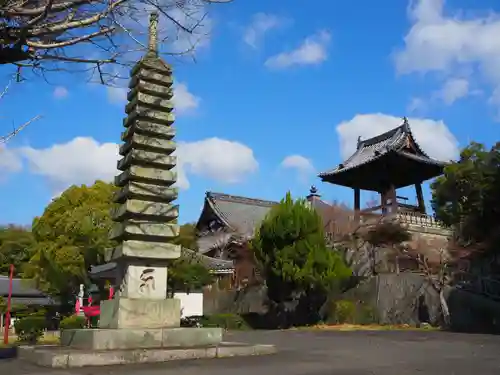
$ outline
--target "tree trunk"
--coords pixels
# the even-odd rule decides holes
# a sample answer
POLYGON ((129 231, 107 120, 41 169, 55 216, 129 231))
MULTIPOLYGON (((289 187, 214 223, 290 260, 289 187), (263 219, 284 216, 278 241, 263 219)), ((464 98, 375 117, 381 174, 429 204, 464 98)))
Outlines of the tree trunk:
POLYGON ((451 321, 450 314, 448 306, 446 299, 444 295, 444 288, 442 288, 439 292, 439 297, 441 309, 443 316, 445 326, 448 327, 451 325, 451 321))

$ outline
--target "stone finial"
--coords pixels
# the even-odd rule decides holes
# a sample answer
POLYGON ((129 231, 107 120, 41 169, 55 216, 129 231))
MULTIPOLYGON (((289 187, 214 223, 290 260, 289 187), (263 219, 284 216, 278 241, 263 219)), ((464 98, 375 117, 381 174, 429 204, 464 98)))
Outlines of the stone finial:
POLYGON ((318 194, 318 190, 313 184, 310 189, 309 195, 306 197, 307 201, 311 201, 315 199, 320 198, 320 195, 318 194))
POLYGON ((149 26, 149 31, 148 52, 147 54, 151 56, 157 57, 158 55, 158 24, 159 16, 157 11, 153 11, 150 15, 149 26))

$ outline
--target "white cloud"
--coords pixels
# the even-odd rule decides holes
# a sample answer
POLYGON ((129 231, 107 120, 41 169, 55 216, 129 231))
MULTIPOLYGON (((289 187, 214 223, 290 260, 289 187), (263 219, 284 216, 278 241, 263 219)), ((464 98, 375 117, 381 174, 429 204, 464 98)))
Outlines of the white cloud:
POLYGON ((281 163, 281 167, 294 170, 298 173, 298 176, 301 181, 305 181, 315 170, 315 169, 311 160, 301 155, 296 154, 294 155, 290 155, 284 158, 284 159, 281 163))
POLYGON ((126 103, 127 97, 127 88, 122 87, 108 86, 107 85, 106 89, 108 100, 109 102, 114 104, 123 105, 126 103))
POLYGON ((252 21, 248 27, 244 30, 243 40, 245 43, 253 48, 257 48, 257 44, 264 36, 267 32, 280 26, 284 21, 275 15, 263 13, 257 13, 252 17, 252 21))
POLYGON ((275 69, 281 69, 288 68, 295 65, 317 65, 327 60, 328 56, 327 49, 329 43, 331 39, 330 33, 326 31, 322 31, 308 38, 306 38, 300 46, 292 51, 284 52, 268 58, 265 64, 267 67, 275 69))
POLYGON ((237 141, 231 141, 214 137, 194 142, 183 142, 179 143, 177 153, 180 165, 186 172, 220 181, 226 183, 237 183, 242 181, 248 175, 257 171, 258 167, 258 163, 251 148, 237 141))
POLYGON ((178 114, 186 113, 192 111, 198 108, 200 103, 200 98, 196 96, 188 90, 187 84, 182 83, 176 83, 174 90, 174 95, 173 99, 177 115, 178 114))
MULTIPOLYGON (((355 151, 358 137, 365 139, 381 134, 402 124, 402 119, 394 116, 378 113, 373 114, 358 114, 350 120, 340 123, 336 128, 339 138, 341 149, 341 154, 344 159, 348 157, 355 151)), ((459 152, 457 140, 443 121, 438 121, 430 119, 414 118, 408 118, 409 123, 417 142, 422 148, 430 156, 438 160, 447 161, 457 158, 459 152)))
MULTIPOLYGON (((179 82, 174 87, 174 95, 173 100, 175 105, 175 109, 177 114, 185 114, 193 111, 198 108, 201 100, 200 98, 189 91, 187 85, 179 82)), ((128 89, 123 87, 108 86, 106 87, 108 100, 111 103, 119 105, 125 105, 127 99, 127 95, 128 89)))
POLYGON ((314 171, 314 167, 311 161, 307 158, 303 156, 295 154, 296 155, 292 155, 285 157, 281 164, 282 167, 287 168, 296 169, 300 171, 307 172, 309 172, 314 171))
MULTIPOLYGON (((30 147, 25 147, 8 151, 7 158, 2 157, 0 167, 12 171, 17 171, 21 169, 21 158, 25 158, 32 173, 37 174, 45 178, 53 193, 57 194, 73 184, 91 184, 96 180, 112 181, 119 172, 116 168, 116 164, 120 157, 118 153, 118 145, 114 143, 100 143, 90 137, 78 137, 66 143, 54 145, 44 149, 37 149, 30 147)), ((191 174, 200 176, 226 183, 237 183, 243 180, 249 174, 255 172, 258 168, 258 163, 255 158, 252 149, 241 143, 217 138, 211 138, 194 142, 180 142, 176 152, 178 156, 178 180, 177 185, 182 189, 186 189, 190 186, 187 175, 191 174)))
MULTIPOLYGON (((495 98, 494 90, 500 90, 500 38, 500 14, 490 12, 488 16, 472 18, 463 16, 463 12, 458 12, 451 17, 444 14, 444 0, 416 0, 411 2, 409 13, 412 25, 404 39, 405 46, 394 54, 397 72, 401 74, 434 72, 447 79, 465 75, 475 78, 477 83, 485 79, 491 84, 492 92, 490 101, 497 104, 495 98)), ((453 96, 448 97, 450 101, 453 96)))
POLYGON ((407 111, 411 113, 417 112, 425 110, 426 106, 426 103, 424 99, 418 97, 415 97, 411 98, 410 102, 407 107, 407 111))
POLYGON ((69 92, 68 91, 65 87, 61 86, 56 86, 53 92, 54 97, 58 99, 62 99, 68 96, 69 92))
POLYGON ((18 172, 22 170, 22 162, 16 153, 9 149, 4 145, 0 145, 0 182, 2 182, 6 176, 10 173, 18 172))
POLYGON ((117 174, 116 163, 118 159, 118 145, 114 143, 100 143, 89 137, 78 137, 66 143, 62 144, 56 144, 48 148, 42 149, 37 149, 30 147, 23 147, 18 150, 19 154, 27 160, 31 172, 42 176, 46 179, 53 192, 59 192, 73 184, 91 184, 98 179, 109 181, 117 174))
POLYGON ((469 94, 469 83, 467 79, 461 78, 454 78, 446 81, 442 88, 436 95, 438 98, 442 99, 445 104, 450 105, 454 103, 458 99, 465 97, 469 94))

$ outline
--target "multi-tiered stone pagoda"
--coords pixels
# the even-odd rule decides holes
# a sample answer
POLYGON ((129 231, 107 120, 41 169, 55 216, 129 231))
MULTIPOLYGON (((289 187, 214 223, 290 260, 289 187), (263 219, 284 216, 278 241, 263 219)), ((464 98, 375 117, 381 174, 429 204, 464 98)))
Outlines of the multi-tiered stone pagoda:
POLYGON ((210 358, 227 356, 263 354, 274 352, 273 347, 263 345, 251 346, 227 343, 222 344, 222 328, 180 328, 181 307, 179 299, 167 298, 167 285, 168 265, 170 261, 181 256, 181 247, 171 243, 172 239, 179 235, 177 220, 179 208, 173 203, 179 194, 173 186, 177 179, 174 169, 176 164, 173 121, 173 110, 172 69, 157 54, 157 35, 158 15, 153 12, 150 22, 149 46, 147 54, 132 68, 124 125, 126 129, 122 135, 123 144, 118 151, 123 158, 117 162, 120 172, 114 183, 121 188, 114 199, 119 205, 112 216, 115 223, 109 236, 120 244, 114 249, 110 249, 106 256, 118 287, 113 299, 101 301, 99 328, 66 330, 61 333, 61 348, 22 348, 22 356, 38 364, 53 367, 74 367, 134 363, 157 362, 175 359, 210 358))

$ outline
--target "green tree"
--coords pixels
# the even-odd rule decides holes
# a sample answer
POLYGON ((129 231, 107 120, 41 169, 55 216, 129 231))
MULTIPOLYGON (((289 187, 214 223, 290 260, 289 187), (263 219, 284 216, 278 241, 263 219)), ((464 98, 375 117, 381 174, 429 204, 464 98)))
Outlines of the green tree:
MULTIPOLYGON (((26 268, 25 276, 33 278, 41 289, 49 293, 60 295, 63 300, 72 301, 74 294, 79 290, 79 284, 88 282, 87 273, 90 266, 102 264, 104 260, 104 251, 117 245, 107 237, 112 225, 111 212, 113 208, 112 196, 118 190, 113 184, 97 181, 93 186, 72 186, 48 205, 42 216, 35 219, 32 228, 32 234, 35 241, 32 247, 32 255, 26 268)), ((169 271, 169 283, 178 289, 193 290, 211 282, 211 276, 208 270, 200 264, 184 257, 174 261, 169 271)), ((183 224, 180 229, 180 236, 172 241, 192 250, 197 249, 195 224, 183 224)))
POLYGON ((198 253, 189 250, 183 249, 182 255, 179 259, 174 260, 168 270, 168 287, 170 291, 177 292, 189 292, 196 291, 213 282, 213 276, 204 264, 202 263, 198 253))
POLYGON ((268 297, 271 303, 271 307, 276 315, 279 325, 284 326, 292 324, 299 319, 300 323, 307 322, 312 322, 319 319, 319 308, 325 302, 327 293, 337 284, 351 275, 350 271, 341 259, 338 253, 329 249, 326 242, 321 219, 316 211, 309 208, 304 200, 292 200, 289 192, 282 201, 272 209, 261 225, 251 243, 256 259, 266 280, 268 297), (294 322, 290 320, 290 314, 295 315, 294 322))
POLYGON ((448 165, 444 171, 444 175, 436 179, 432 186, 432 206, 438 219, 455 228, 456 236, 461 245, 480 245, 485 249, 491 248, 500 243, 500 141, 488 150, 484 145, 474 142, 462 150, 459 160, 448 165))
POLYGON ((26 270, 26 276, 35 279, 42 290, 50 293, 57 294, 69 301, 78 289, 78 285, 86 281, 88 268, 92 265, 101 264, 103 259, 104 250, 116 245, 108 239, 108 233, 112 223, 110 213, 112 196, 117 189, 114 185, 97 180, 93 186, 72 186, 65 191, 48 205, 42 216, 34 219, 32 229, 35 240, 33 255, 26 270))
POLYGON ((32 254, 31 253, 34 242, 33 234, 25 228, 13 225, 9 225, 4 227, 0 227, 0 274, 4 275, 8 275, 10 267, 10 263, 14 265, 15 276, 21 274, 24 266, 29 260, 32 254))
POLYGON ((195 223, 187 223, 180 226, 180 231, 179 236, 172 241, 174 243, 180 245, 185 248, 193 250, 198 250, 197 239, 197 232, 195 223))

